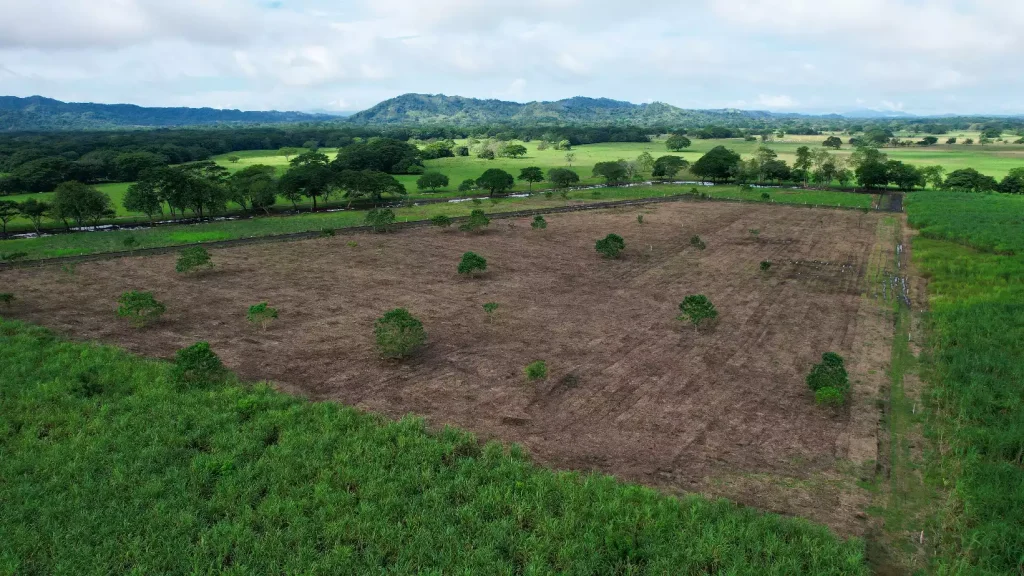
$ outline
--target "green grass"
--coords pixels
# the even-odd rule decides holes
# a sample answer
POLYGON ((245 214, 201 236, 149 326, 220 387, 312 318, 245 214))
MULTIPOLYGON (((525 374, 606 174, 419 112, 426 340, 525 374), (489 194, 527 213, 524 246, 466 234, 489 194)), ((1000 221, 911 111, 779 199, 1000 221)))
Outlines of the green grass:
MULTIPOLYGON (((0 247, 2 253, 26 252, 31 259, 90 254, 125 250, 123 240, 132 235, 137 241, 135 248, 150 248, 320 230, 324 228, 340 228, 364 225, 365 211, 307 213, 283 217, 263 217, 241 220, 163 226, 133 231, 84 232, 2 241, 0 247)), ((572 192, 569 203, 556 194, 549 200, 540 194, 529 198, 510 198, 501 200, 497 205, 486 199, 478 206, 471 202, 443 203, 395 209, 398 221, 426 220, 435 215, 466 216, 473 208, 480 208, 489 213, 564 206, 570 203, 587 203, 639 198, 668 196, 689 191, 693 187, 685 186, 638 187, 572 192)), ((833 206, 837 204, 854 207, 869 207, 874 196, 839 192, 770 190, 777 203, 817 204, 833 206)), ((761 196, 733 187, 701 188, 704 192, 720 198, 756 199, 761 196)))
POLYGON ((625 574, 866 574, 861 541, 840 541, 820 526, 696 496, 670 497, 604 476, 549 471, 532 465, 519 448, 479 443, 471 436, 450 428, 428 433, 422 421, 410 418, 393 422, 334 403, 313 403, 278 393, 264 385, 218 384, 188 388, 169 382, 169 364, 135 357, 110 347, 64 342, 42 329, 0 320, 0 503, 0 571, 12 574, 625 574))
POLYGON ((1021 253, 1024 243, 1019 227, 1024 214, 1022 199, 1004 195, 938 194, 914 194, 907 207, 911 222, 924 229, 913 245, 915 262, 929 279, 932 364, 928 396, 935 413, 928 429, 943 451, 933 457, 934 467, 952 496, 947 509, 940 548, 943 574, 1008 574, 1018 572, 1024 564, 1024 345, 1024 256, 994 253, 990 250, 1021 253))

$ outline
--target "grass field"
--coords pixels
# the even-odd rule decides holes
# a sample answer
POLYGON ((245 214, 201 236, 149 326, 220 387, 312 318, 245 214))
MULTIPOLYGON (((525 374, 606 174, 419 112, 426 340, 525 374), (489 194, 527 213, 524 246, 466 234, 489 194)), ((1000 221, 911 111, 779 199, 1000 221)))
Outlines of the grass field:
MULTIPOLYGON (((137 240, 137 248, 147 248, 320 230, 324 228, 340 228, 363 225, 366 211, 336 211, 298 214, 284 217, 263 217, 241 220, 209 222, 198 224, 170 225, 132 231, 126 230, 61 234, 32 238, 6 240, 0 243, 0 254, 26 252, 30 259, 89 254, 124 250, 123 241, 130 236, 137 240)), ((496 204, 486 199, 479 206, 471 202, 445 203, 395 209, 398 221, 426 220, 435 215, 464 216, 477 207, 488 212, 508 211, 563 206, 569 203, 584 203, 648 197, 661 197, 690 191, 691 187, 685 186, 637 187, 572 192, 568 201, 555 194, 550 200, 541 195, 528 198, 507 198, 496 204)), ((868 208, 878 199, 873 195, 808 190, 770 190, 774 202, 827 206, 842 205, 847 207, 868 208)), ((702 192, 716 198, 760 201, 760 191, 752 192, 729 186, 701 188, 702 192)))
POLYGON ((333 403, 312 403, 257 386, 230 383, 185 387, 170 382, 168 364, 130 356, 114 348, 64 342, 41 329, 0 319, 0 503, 0 571, 12 574, 620 574, 713 573, 744 574, 866 574, 861 541, 838 541, 825 528, 695 496, 673 498, 602 476, 552 472, 533 466, 517 448, 506 449, 448 428, 432 434, 415 418, 391 422, 333 403))

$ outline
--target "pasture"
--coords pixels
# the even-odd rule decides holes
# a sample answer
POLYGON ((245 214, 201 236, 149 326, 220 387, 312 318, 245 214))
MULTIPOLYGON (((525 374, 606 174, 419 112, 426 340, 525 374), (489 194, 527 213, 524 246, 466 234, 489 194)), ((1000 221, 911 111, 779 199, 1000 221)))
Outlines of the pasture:
POLYGON ((174 272, 174 254, 79 264, 74 270, 24 269, 3 271, 5 286, 19 298, 4 315, 44 325, 72 338, 116 344, 138 354, 165 358, 197 340, 205 340, 244 380, 270 380, 286 391, 321 400, 332 400, 397 418, 410 413, 425 417, 432 428, 453 424, 486 438, 519 443, 540 463, 566 469, 603 472, 673 492, 699 492, 825 523, 843 535, 863 535, 869 527, 861 512, 870 498, 855 480, 876 461, 877 391, 866 385, 885 362, 889 347, 882 315, 864 296, 872 255, 893 250, 874 213, 735 203, 686 203, 548 216, 547 230, 532 230, 528 220, 494 221, 483 235, 428 228, 215 250, 214 269, 190 277, 174 272), (407 308, 425 323, 429 345, 408 362, 382 362, 373 347, 373 320, 395 306, 407 308), (854 397, 850 407, 836 410, 817 405, 803 378, 825 350, 848 357, 854 397), (115 301, 125 290, 149 290, 169 308, 163 320, 136 330, 114 317, 115 301), (684 296, 705 293, 721 312, 716 324, 696 330, 675 319, 684 296), (263 300, 280 309, 280 319, 266 331, 247 325, 244 309, 263 300), (626 251, 621 259, 603 259, 594 251, 594 240, 614 231, 625 238, 626 251), (488 271, 474 279, 455 273, 460 254, 474 251, 488 259, 488 271), (550 367, 546 379, 527 383, 522 368, 539 359, 550 367), (500 305, 490 322, 481 305, 489 301, 500 305), (690 245, 695 234, 707 244, 703 251, 690 245), (773 263, 769 272, 758 269, 761 261, 773 263))

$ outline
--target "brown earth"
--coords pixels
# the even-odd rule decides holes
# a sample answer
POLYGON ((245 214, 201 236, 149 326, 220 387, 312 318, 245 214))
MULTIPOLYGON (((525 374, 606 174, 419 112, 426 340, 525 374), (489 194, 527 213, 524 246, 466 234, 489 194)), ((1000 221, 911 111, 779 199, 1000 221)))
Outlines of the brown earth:
MULTIPOLYGON (((864 334, 865 275, 880 215, 859 212, 731 203, 680 203, 648 207, 548 216, 548 230, 531 230, 528 220, 497 221, 482 235, 426 229, 214 250, 215 270, 191 276, 175 274, 173 254, 80 264, 74 270, 28 269, 3 272, 0 283, 19 298, 6 315, 45 325, 73 338, 115 344, 141 354, 168 358, 180 347, 205 339, 241 377, 276 381, 282 389, 320 399, 333 399, 392 416, 416 413, 435 425, 451 423, 489 438, 522 443, 542 463, 561 468, 601 471, 666 489, 728 496, 750 505, 810 517, 847 534, 863 534, 861 515, 847 503, 857 473, 850 464, 851 437, 855 438, 856 464, 869 460, 863 436, 850 422, 877 422, 876 412, 865 416, 816 407, 803 377, 824 351, 834 350, 847 357, 873 349, 872 360, 888 358, 888 342, 874 330, 864 334), (424 322, 430 343, 419 355, 403 363, 382 362, 373 350, 372 321, 393 307, 406 307, 424 322), (138 331, 114 316, 117 296, 129 289, 152 291, 169 309, 162 321, 138 331), (716 325, 698 331, 675 320, 680 300, 691 293, 706 293, 721 313, 716 325), (280 319, 265 332, 245 321, 247 306, 265 300, 280 309, 280 319), (459 277, 455 268, 462 253, 471 249, 489 259, 488 272, 477 279, 459 277), (611 231, 624 236, 628 248, 620 260, 601 259, 593 242, 611 231), (548 361, 548 380, 527 384, 522 367, 539 358, 548 361), (482 304, 500 303, 494 323, 486 322, 482 304), (702 253, 688 244, 695 233, 708 244, 702 253), (762 259, 774 262, 768 274, 757 269, 762 259)), ((852 410, 876 411, 874 404, 861 398, 852 410)))

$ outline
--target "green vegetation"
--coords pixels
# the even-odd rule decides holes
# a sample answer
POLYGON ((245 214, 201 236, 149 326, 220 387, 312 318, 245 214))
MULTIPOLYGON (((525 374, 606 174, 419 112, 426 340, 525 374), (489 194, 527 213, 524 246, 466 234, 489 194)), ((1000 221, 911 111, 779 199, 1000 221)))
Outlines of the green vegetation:
POLYGON ((905 203, 910 224, 920 230, 921 235, 927 238, 943 239, 969 245, 985 251, 1003 254, 1024 254, 1024 228, 1021 224, 1021 216, 1024 212, 1024 196, 994 193, 986 194, 974 194, 952 191, 931 191, 924 194, 911 194, 906 196, 905 203))
POLYGON ((487 263, 486 259, 473 252, 469 251, 464 253, 458 265, 458 273, 461 275, 467 275, 476 276, 478 272, 481 273, 487 270, 487 263))
POLYGON ((822 355, 821 362, 814 365, 806 378, 807 385, 815 394, 816 403, 834 406, 842 405, 846 400, 850 385, 843 358, 834 352, 827 352, 822 355))
POLYGON ((201 268, 209 269, 214 267, 209 251, 205 248, 200 246, 193 246, 182 250, 177 260, 175 269, 179 273, 188 273, 201 268))
POLYGON ((364 220, 366 225, 371 227, 374 232, 379 233, 386 233, 393 229, 396 219, 395 212, 389 208, 381 208, 379 209, 373 209, 367 212, 364 220))
POLYGON ((159 319, 166 312, 166 306, 157 300, 151 292, 128 291, 122 294, 118 300, 117 316, 127 318, 134 327, 140 328, 159 319))
POLYGON ((407 357, 426 343, 426 334, 421 321, 414 317, 405 308, 397 308, 387 312, 375 322, 374 331, 377 348, 383 358, 396 359, 407 357))
POLYGON ((430 221, 433 226, 441 228, 447 228, 451 226, 453 221, 449 216, 443 214, 439 214, 430 218, 430 221))
POLYGON ((704 241, 697 235, 693 235, 690 240, 690 245, 698 250, 702 251, 706 249, 706 245, 704 241))
POLYGON ((769 261, 762 261, 759 266, 761 271, 765 272, 769 271, 772 265, 773 264, 769 261))
POLYGON ((464 223, 459 226, 460 230, 470 232, 482 232, 485 227, 489 226, 490 220, 482 209, 473 209, 464 223))
POLYGON ((6 292, 4 293, 0 293, 0 303, 4 304, 9 308, 16 298, 13 293, 6 292))
POLYGON ((536 215, 531 223, 531 227, 534 229, 547 229, 547 223, 545 219, 542 215, 536 215))
POLYGON ((253 324, 259 324, 264 331, 272 321, 278 318, 278 309, 271 307, 266 301, 250 306, 247 312, 247 320, 253 324))
POLYGON ((527 365, 524 369, 527 381, 533 382, 534 381, 546 379, 548 374, 547 366, 545 361, 539 360, 527 365))
POLYGON ((625 243, 623 237, 613 233, 606 236, 606 237, 597 241, 594 248, 605 258, 618 258, 620 254, 625 248, 625 243))
POLYGON ((486 315, 487 321, 492 322, 494 318, 495 314, 499 307, 499 304, 495 302, 489 302, 482 305, 486 315))
POLYGON ((223 382, 228 375, 219 357, 212 351, 208 342, 201 341, 185 348, 179 349, 176 353, 174 366, 171 371, 171 381, 187 387, 201 387, 223 382))
POLYGON ((694 326, 695 330, 704 322, 713 320, 718 317, 718 311, 708 298, 702 294, 686 296, 683 301, 679 304, 680 314, 677 319, 683 321, 688 321, 694 326))

